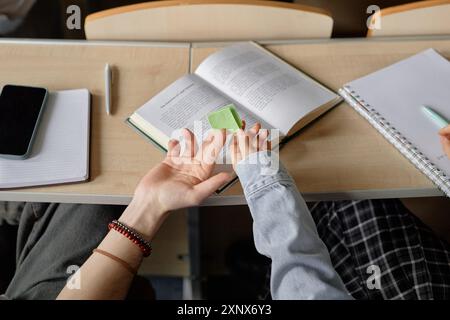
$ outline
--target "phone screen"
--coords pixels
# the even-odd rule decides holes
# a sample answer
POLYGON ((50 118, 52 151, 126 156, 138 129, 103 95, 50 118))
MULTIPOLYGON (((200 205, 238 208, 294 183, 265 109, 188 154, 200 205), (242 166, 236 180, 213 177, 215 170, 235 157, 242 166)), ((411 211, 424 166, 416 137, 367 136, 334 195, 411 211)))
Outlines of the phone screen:
POLYGON ((0 96, 0 155, 15 157, 25 157, 30 152, 33 137, 38 124, 39 118, 47 96, 47 89, 41 88, 7 85, 4 86, 0 96))

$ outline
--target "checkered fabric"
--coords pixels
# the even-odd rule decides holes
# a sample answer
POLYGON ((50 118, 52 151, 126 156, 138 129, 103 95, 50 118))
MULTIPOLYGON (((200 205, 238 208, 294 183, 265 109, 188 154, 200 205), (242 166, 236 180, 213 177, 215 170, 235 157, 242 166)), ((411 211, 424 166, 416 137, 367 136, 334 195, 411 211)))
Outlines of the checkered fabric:
POLYGON ((450 299, 450 245, 439 238, 417 218, 406 209, 399 200, 375 200, 320 202, 310 204, 311 213, 317 225, 318 233, 328 248, 333 264, 352 296, 357 299, 450 299), (375 269, 366 270, 370 266, 378 267, 381 275, 378 289, 373 287, 374 281, 373 277, 369 280, 375 269))

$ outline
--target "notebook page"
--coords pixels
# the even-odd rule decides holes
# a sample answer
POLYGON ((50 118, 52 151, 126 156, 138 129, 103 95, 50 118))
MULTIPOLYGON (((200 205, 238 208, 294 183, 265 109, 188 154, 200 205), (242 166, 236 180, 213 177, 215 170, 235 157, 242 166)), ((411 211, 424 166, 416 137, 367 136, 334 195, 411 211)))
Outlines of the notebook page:
POLYGON ((30 156, 25 160, 12 160, 0 158, 0 188, 7 188, 33 186, 80 181, 88 179, 90 105, 90 99, 88 90, 83 89, 79 90, 69 90, 49 93, 45 109, 30 156))
POLYGON ((450 175, 450 162, 442 150, 438 134, 438 127, 421 112, 421 105, 429 106, 450 120, 450 62, 441 56, 433 49, 429 49, 414 56, 371 74, 349 83, 348 86, 387 121, 431 161, 448 175, 450 175))

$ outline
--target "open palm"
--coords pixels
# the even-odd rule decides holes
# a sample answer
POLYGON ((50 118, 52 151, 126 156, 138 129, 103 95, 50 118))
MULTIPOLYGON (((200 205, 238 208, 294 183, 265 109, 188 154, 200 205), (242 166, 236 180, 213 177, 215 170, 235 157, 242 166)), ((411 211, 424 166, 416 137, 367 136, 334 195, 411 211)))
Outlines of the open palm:
POLYGON ((226 140, 226 134, 225 130, 211 132, 197 151, 195 137, 192 132, 187 129, 183 129, 185 147, 183 152, 179 141, 172 139, 169 143, 167 156, 163 162, 148 172, 141 181, 138 186, 135 193, 136 198, 144 199, 153 205, 158 205, 165 212, 199 204, 221 186, 230 180, 230 175, 226 173, 220 173, 211 177, 215 165, 215 161, 226 140))

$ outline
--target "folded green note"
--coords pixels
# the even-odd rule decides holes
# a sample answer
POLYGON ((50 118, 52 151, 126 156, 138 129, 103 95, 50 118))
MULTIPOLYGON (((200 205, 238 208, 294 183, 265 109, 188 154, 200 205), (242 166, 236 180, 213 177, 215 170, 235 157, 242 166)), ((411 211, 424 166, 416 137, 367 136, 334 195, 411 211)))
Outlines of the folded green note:
POLYGON ((210 124, 213 129, 226 129, 232 131, 236 131, 242 127, 242 122, 233 104, 231 104, 217 111, 213 112, 208 115, 208 120, 210 124))

